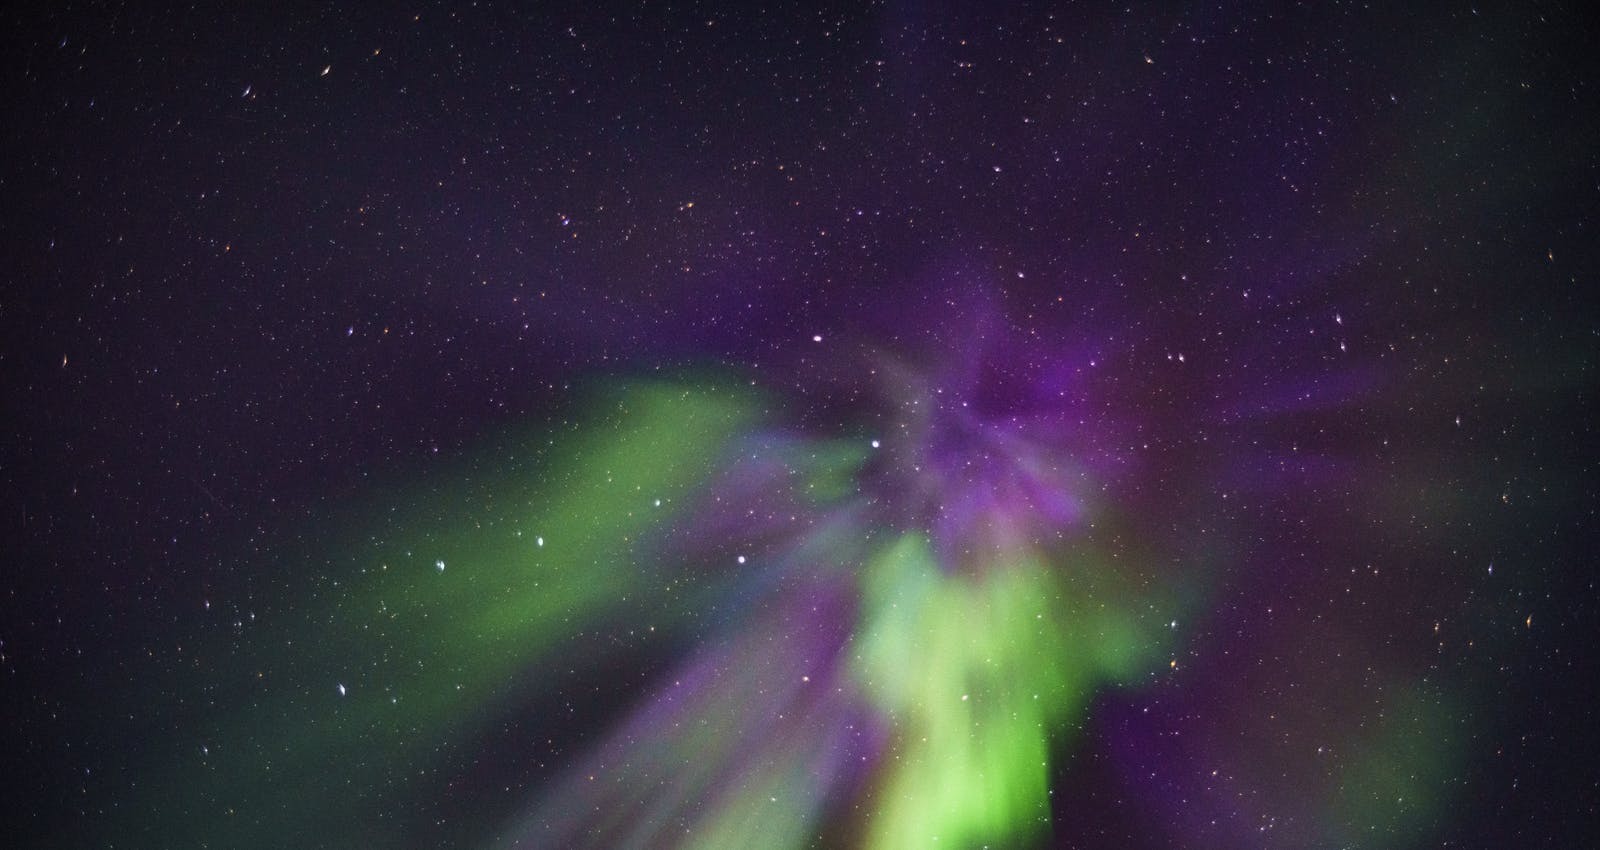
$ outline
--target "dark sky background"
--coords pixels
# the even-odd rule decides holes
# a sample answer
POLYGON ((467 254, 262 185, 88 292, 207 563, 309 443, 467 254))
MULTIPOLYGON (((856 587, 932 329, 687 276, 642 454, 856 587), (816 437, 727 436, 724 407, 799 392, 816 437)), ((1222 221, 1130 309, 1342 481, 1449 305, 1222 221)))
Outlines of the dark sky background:
MULTIPOLYGON (((1116 362, 1105 418, 1173 449, 1127 511, 1148 517, 1205 501, 1177 481, 1246 493, 1227 516, 1243 562, 1316 562, 1295 577, 1243 566, 1220 571, 1218 599, 1281 598, 1287 622, 1226 630, 1233 667, 1194 665, 1239 701, 1284 687, 1238 673, 1321 658, 1315 611, 1356 565, 1395 564, 1397 586, 1366 586, 1345 617, 1371 664, 1462 684, 1475 732, 1415 847, 1579 847, 1600 830, 1596 557, 1597 214, 1600 210, 1600 33, 1578 3, 844 4, 831 8, 645 2, 208 8, 140 4, 12 4, 1 14, 0 371, 3 381, 0 675, 8 833, 26 846, 108 840, 132 777, 189 722, 184 709, 151 708, 208 628, 207 600, 250 593, 289 611, 298 593, 350 568, 304 528, 355 534, 327 518, 408 476, 477 476, 481 449, 512 428, 574 429, 587 385, 716 365, 757 382, 803 433, 848 432, 863 416, 847 386, 872 350, 934 350, 994 308, 1001 316, 998 408, 1064 350, 1116 362), (1270 474, 1268 459, 1306 451, 1330 476, 1270 474), (1425 632, 1443 613, 1456 632, 1442 662, 1425 632), (1351 516, 1387 515, 1381 539, 1351 516)), ((1108 742, 1053 776, 1059 846, 1221 846, 1139 792, 1108 742)), ((638 692, 618 688, 549 734, 597 735, 638 692)), ((1184 730, 1226 727, 1225 697, 1190 694, 1184 730)), ((415 846, 485 841, 483 825, 416 833, 415 846)), ((508 804, 431 809, 418 822, 518 811, 508 804)), ((549 779, 537 770, 516 778, 522 802, 549 779)), ((1098 715, 1110 729, 1137 726, 1112 706, 1098 715)))

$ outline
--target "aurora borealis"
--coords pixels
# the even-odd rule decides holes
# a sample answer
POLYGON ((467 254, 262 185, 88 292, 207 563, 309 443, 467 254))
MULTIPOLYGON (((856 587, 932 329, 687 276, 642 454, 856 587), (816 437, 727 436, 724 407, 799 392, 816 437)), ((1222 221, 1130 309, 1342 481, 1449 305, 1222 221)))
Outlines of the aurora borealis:
POLYGON ((650 3, 211 9, 45 4, 7 8, 3 162, 6 563, 0 630, 8 847, 209 848, 1249 848, 1574 848, 1600 836, 1595 406, 1600 127, 1594 26, 1577 5, 875 3, 770 7, 650 3))

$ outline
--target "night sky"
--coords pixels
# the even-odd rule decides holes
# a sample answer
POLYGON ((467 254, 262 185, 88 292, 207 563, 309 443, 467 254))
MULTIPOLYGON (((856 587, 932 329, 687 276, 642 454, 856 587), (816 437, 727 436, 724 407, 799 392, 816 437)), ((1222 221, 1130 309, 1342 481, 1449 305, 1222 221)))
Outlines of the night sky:
POLYGON ((867 2, 812 8, 700 3, 305 6, 19 3, 1 12, 0 481, 0 752, 7 777, 0 845, 25 847, 966 848, 1581 848, 1600 840, 1600 533, 1600 309, 1600 31, 1579 3, 950 4, 867 2))

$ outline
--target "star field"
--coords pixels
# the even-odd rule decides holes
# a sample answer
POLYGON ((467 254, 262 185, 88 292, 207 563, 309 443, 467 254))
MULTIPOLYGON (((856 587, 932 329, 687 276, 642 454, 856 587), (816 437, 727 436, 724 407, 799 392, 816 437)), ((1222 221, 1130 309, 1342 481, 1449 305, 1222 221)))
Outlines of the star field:
POLYGON ((5 9, 0 311, 6 547, 0 626, 8 845, 139 847, 653 847, 1472 848, 1588 846, 1600 830, 1596 697, 1596 281, 1600 167, 1595 27, 1578 4, 859 4, 795 6, 701 3, 475 4, 365 8, 25 4, 5 9))

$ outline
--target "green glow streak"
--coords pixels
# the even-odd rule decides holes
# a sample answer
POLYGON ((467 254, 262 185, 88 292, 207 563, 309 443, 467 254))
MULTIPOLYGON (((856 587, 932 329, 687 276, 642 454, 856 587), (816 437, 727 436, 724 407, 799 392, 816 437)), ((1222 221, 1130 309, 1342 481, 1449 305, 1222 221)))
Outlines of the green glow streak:
POLYGON ((1353 846, 1398 847, 1412 846, 1431 826, 1450 794, 1449 786, 1459 761, 1463 713, 1442 694, 1422 685, 1401 689, 1346 747, 1350 755, 1336 776, 1333 817, 1348 835, 1353 846))
MULTIPOLYGON (((567 448, 571 458, 518 487, 510 481, 477 499, 459 498, 459 510, 404 547, 414 554, 401 572, 391 568, 363 593, 368 610, 387 609, 390 637, 413 650, 386 673, 414 684, 411 724, 419 711, 440 725, 459 721, 461 712, 492 696, 511 672, 551 652, 563 639, 605 620, 637 612, 661 593, 645 584, 649 571, 636 562, 632 548, 641 535, 670 518, 713 467, 728 441, 750 418, 744 399, 703 386, 650 385, 619 393, 612 407, 567 448), (443 572, 433 569, 436 559, 446 562, 443 572)), ((380 702, 371 712, 382 717, 385 708, 380 702)))
POLYGON ((907 535, 870 564, 864 577, 864 620, 854 659, 864 692, 889 717, 892 738, 865 845, 883 850, 1023 841, 1043 830, 1049 819, 1049 756, 1060 735, 1080 725, 1094 688, 1107 679, 1125 679, 1152 657, 1155 645, 1130 609, 1111 608, 1105 600, 1132 597, 1108 594, 1115 570, 1084 561, 1052 567, 1033 554, 1020 554, 977 575, 942 575, 924 539, 907 535))
POLYGON ((869 454, 860 440, 823 442, 813 450, 803 466, 807 471, 803 493, 815 504, 825 504, 856 495, 859 491, 858 475, 869 454))
MULTIPOLYGON (((165 845, 276 846, 307 841, 319 846, 373 846, 402 840, 407 824, 381 814, 395 809, 393 796, 373 795, 372 788, 404 789, 404 777, 428 777, 449 749, 484 733, 511 701, 526 701, 542 670, 605 663, 604 646, 572 651, 584 632, 631 617, 670 627, 686 605, 633 551, 637 541, 689 503, 734 435, 746 430, 755 413, 749 395, 708 382, 621 387, 571 436, 549 435, 471 462, 472 475, 446 474, 443 487, 422 482, 394 489, 364 523, 340 508, 342 524, 316 533, 306 549, 338 552, 329 562, 336 577, 289 569, 301 581, 277 602, 254 602, 272 613, 242 637, 204 638, 193 676, 167 685, 171 692, 206 692, 210 706, 186 731, 194 746, 147 764, 139 792, 125 807, 134 822, 115 825, 119 846, 165 845), (532 465, 527 456, 556 450, 564 460, 532 465)), ((470 837, 494 824, 463 825, 470 837)))

